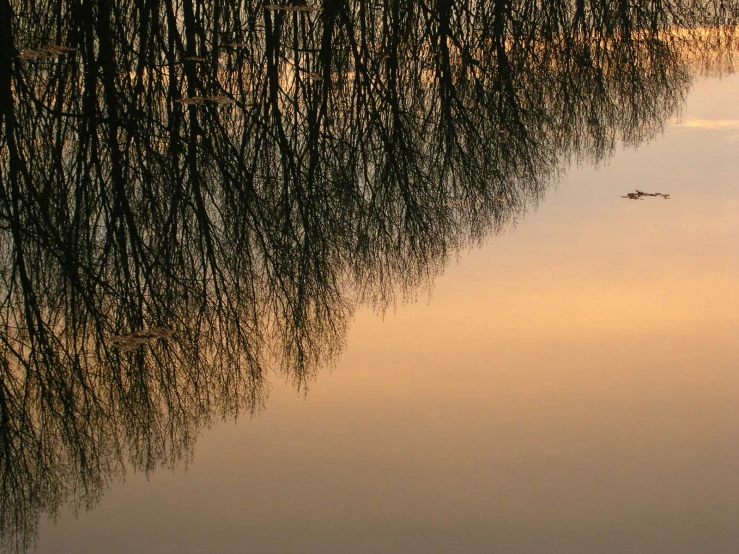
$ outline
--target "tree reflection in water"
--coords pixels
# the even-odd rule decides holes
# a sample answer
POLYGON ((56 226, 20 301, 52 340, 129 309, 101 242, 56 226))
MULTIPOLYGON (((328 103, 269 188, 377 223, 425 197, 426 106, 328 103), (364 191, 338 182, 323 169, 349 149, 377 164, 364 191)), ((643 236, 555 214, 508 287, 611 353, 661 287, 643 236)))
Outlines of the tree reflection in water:
POLYGON ((604 0, 435 2, 326 0, 318 6, 284 8, 208 0, 111 1, 56 3, 0 0, 0 105, 2 124, 0 171, 0 531, 4 550, 22 550, 31 545, 41 513, 54 516, 64 504, 88 509, 127 468, 146 472, 188 460, 200 429, 218 419, 254 413, 264 406, 271 369, 300 389, 339 352, 354 305, 367 302, 380 309, 430 283, 454 254, 519 218, 538 201, 568 162, 603 160, 619 142, 634 146, 654 136, 679 108, 696 70, 720 72, 731 67, 738 4, 712 1, 614 2, 604 0), (163 340, 153 341, 147 330, 158 327, 163 340))

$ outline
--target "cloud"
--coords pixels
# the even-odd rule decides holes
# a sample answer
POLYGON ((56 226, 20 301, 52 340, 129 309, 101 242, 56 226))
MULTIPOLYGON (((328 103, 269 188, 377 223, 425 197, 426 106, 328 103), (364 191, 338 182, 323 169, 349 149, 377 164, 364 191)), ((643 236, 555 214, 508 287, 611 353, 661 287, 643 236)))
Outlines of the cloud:
POLYGON ((720 119, 716 120, 702 119, 687 119, 689 120, 679 121, 672 124, 675 126, 703 129, 722 130, 739 130, 739 120, 728 120, 720 119))

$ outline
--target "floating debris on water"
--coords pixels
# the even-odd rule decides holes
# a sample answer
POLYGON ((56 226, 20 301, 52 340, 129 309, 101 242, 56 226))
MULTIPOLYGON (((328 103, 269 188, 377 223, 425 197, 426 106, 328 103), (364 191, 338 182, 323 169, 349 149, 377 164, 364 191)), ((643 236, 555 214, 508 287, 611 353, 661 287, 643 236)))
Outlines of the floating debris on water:
POLYGON ((109 345, 123 351, 130 351, 146 344, 154 342, 160 339, 166 340, 173 334, 172 330, 165 328, 158 327, 147 329, 127 334, 117 335, 110 336, 109 345))
POLYGON ((659 192, 655 193, 647 193, 636 189, 636 192, 632 193, 629 193, 621 198, 625 198, 635 200, 641 200, 644 196, 655 197, 660 197, 664 199, 671 199, 670 194, 664 194, 659 192))
POLYGON ((59 45, 49 44, 49 45, 33 49, 24 49, 20 51, 17 57, 23 60, 27 60, 27 61, 40 59, 45 60, 54 58, 76 50, 75 48, 59 45))
POLYGON ((175 99, 174 101, 186 105, 198 105, 209 104, 226 105, 235 103, 235 100, 222 95, 218 95, 214 96, 185 97, 179 99, 175 99))

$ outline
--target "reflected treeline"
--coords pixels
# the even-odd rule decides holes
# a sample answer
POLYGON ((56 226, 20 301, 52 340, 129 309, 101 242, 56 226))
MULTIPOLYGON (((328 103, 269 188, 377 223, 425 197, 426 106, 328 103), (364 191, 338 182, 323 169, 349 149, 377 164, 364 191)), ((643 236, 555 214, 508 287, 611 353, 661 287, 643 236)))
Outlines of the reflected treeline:
POLYGON ((32 542, 41 513, 53 515, 65 504, 88 508, 127 467, 147 471, 188 458, 200 429, 217 419, 255 412, 264 405, 270 370, 301 388, 340 351, 353 306, 369 302, 379 309, 431 282, 451 255, 513 222, 533 206, 568 162, 602 160, 618 142, 633 146, 654 136, 679 108, 696 71, 722 72, 732 68, 737 2, 660 0, 345 1, 277 6, 209 0, 75 0, 63 3, 0 0, 0 480, 0 530, 3 549, 24 550, 32 542), (159 327, 168 338, 122 350, 121 337, 159 327))

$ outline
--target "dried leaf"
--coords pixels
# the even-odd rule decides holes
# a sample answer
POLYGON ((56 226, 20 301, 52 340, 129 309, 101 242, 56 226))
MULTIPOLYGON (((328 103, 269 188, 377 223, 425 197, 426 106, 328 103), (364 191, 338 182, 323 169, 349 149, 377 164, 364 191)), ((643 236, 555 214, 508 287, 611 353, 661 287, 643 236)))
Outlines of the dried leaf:
POLYGON ((186 105, 196 105, 209 104, 226 105, 235 103, 235 100, 222 95, 216 95, 214 96, 190 97, 184 97, 179 99, 175 99, 174 101, 186 105))
POLYGON ((294 11, 313 12, 319 11, 323 8, 316 6, 310 6, 306 4, 298 5, 280 5, 273 4, 269 5, 264 5, 265 9, 272 10, 290 11, 294 11))
POLYGON ((34 49, 24 49, 20 51, 17 57, 27 61, 41 59, 45 60, 54 58, 75 50, 75 48, 59 45, 50 44, 45 46, 34 49))
POLYGON ((172 335, 173 331, 169 329, 157 327, 134 332, 129 334, 115 335, 111 336, 109 340, 109 345, 114 348, 124 351, 128 351, 133 350, 139 347, 156 341, 160 339, 166 340, 172 335))

